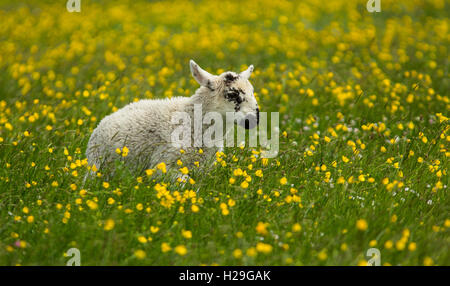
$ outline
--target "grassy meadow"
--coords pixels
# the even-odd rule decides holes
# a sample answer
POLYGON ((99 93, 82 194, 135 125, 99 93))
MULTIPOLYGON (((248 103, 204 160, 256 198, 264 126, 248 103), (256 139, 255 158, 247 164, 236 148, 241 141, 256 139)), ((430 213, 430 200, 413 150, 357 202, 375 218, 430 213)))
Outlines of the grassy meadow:
POLYGON ((97 1, 81 0, 81 13, 68 13, 65 1, 0 1, 0 265, 66 265, 68 248, 78 248, 81 254, 81 265, 367 265, 367 249, 378 248, 382 265, 450 265, 450 198, 448 194, 449 140, 449 57, 450 37, 449 2, 442 0, 381 0, 381 13, 368 13, 365 0, 295 1, 97 1), (109 181, 101 173, 83 185, 83 179, 88 169, 85 151, 91 133, 103 117, 136 100, 192 95, 198 87, 189 70, 189 58, 215 75, 228 70, 239 72, 252 63, 256 68, 250 79, 262 112, 280 113, 280 152, 276 158, 262 160, 259 148, 227 148, 216 156, 216 165, 205 173, 201 161, 196 168, 186 168, 181 151, 176 172, 188 174, 192 179, 184 185, 163 175, 164 162, 142 174, 132 174, 124 167, 109 181))

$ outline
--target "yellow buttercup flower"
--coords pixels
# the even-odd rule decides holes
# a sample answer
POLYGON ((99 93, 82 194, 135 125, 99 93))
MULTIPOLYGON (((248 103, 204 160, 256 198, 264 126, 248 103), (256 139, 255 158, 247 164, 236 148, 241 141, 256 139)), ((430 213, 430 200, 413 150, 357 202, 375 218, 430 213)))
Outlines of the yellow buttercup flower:
POLYGON ((162 163, 157 164, 156 168, 159 170, 160 170, 164 173, 165 173, 167 172, 166 165, 164 162, 160 162, 162 163))
POLYGON ((187 248, 183 245, 179 245, 175 247, 174 250, 178 255, 182 256, 186 255, 188 251, 187 252, 187 248))
POLYGON ((192 232, 188 230, 182 230, 182 236, 187 239, 193 238, 192 237, 192 232))
POLYGON ((240 259, 241 258, 243 254, 241 249, 235 249, 233 252, 233 256, 237 259, 240 259))
POLYGON ((264 253, 266 254, 271 252, 273 248, 272 245, 260 242, 258 242, 256 246, 256 250, 259 252, 264 253))
POLYGON ((146 252, 142 250, 137 250, 134 252, 134 256, 139 259, 141 259, 139 260, 145 259, 146 255, 146 252))
POLYGON ((363 219, 359 219, 358 221, 357 219, 356 225, 357 229, 361 231, 363 231, 367 230, 368 226, 367 221, 363 219))
POLYGON ((298 223, 297 223, 292 226, 292 230, 293 232, 297 232, 301 231, 302 228, 300 224, 298 223))
POLYGON ((106 221, 104 226, 104 230, 109 231, 113 229, 115 225, 115 223, 113 219, 109 219, 107 220, 106 221))
POLYGON ((258 222, 257 226, 256 227, 257 234, 258 233, 262 235, 266 235, 268 233, 267 228, 269 224, 268 223, 258 222))
POLYGON ((171 248, 169 244, 164 242, 161 244, 161 250, 164 254, 165 253, 171 250, 171 248))

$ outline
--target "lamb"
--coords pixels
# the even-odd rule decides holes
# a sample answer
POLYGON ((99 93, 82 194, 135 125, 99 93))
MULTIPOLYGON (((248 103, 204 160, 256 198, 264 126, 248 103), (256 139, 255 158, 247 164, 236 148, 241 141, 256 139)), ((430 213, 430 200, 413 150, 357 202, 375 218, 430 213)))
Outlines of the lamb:
MULTIPOLYGON (((241 119, 245 119, 245 128, 251 128, 249 123, 248 116, 259 119, 259 108, 253 93, 253 87, 248 80, 253 70, 253 65, 249 65, 248 69, 238 74, 230 71, 217 75, 213 75, 204 70, 191 59, 190 68, 192 75, 200 86, 192 97, 175 97, 168 99, 142 100, 129 104, 115 112, 103 118, 93 132, 89 140, 86 152, 89 165, 105 174, 113 174, 115 167, 114 161, 118 159, 123 160, 126 165, 137 173, 153 167, 161 161, 170 166, 174 164, 180 155, 180 146, 175 146, 172 141, 172 134, 179 125, 173 122, 174 115, 180 112, 188 114, 190 118, 194 118, 194 107, 201 106, 203 115, 209 112, 216 112, 225 119, 227 112, 238 112, 242 115, 241 119), (126 157, 119 155, 117 149, 129 151, 126 157)), ((192 162, 211 158, 215 152, 215 148, 204 148, 200 151, 200 147, 182 146, 186 156, 188 161, 192 162)), ((193 127, 187 131, 195 142, 193 127)))

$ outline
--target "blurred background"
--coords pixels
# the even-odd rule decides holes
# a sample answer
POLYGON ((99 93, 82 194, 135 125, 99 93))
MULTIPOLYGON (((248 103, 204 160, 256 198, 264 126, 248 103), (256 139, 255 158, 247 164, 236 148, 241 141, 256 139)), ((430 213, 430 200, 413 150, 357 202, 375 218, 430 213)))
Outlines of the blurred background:
POLYGON ((449 264, 448 165, 449 59, 449 0, 381 0, 381 12, 369 13, 366 0, 240 1, 209 0, 205 1, 103 1, 81 0, 80 12, 67 12, 67 1, 0 1, 0 264, 52 264, 65 265, 67 248, 78 247, 82 254, 82 265, 125 265, 136 264, 169 265, 203 264, 212 265, 366 265, 365 249, 373 247, 381 248, 383 265, 418 265, 449 264), (239 72, 252 63, 256 68, 250 79, 262 112, 280 112, 281 147, 279 156, 272 160, 259 160, 258 150, 233 150, 217 160, 217 167, 210 172, 188 170, 193 183, 182 187, 157 181, 147 174, 136 178, 125 171, 107 183, 99 179, 86 186, 82 182, 87 164, 84 153, 90 134, 102 118, 134 100, 192 95, 198 86, 189 73, 189 59, 193 59, 205 70, 218 74, 227 70, 239 72))

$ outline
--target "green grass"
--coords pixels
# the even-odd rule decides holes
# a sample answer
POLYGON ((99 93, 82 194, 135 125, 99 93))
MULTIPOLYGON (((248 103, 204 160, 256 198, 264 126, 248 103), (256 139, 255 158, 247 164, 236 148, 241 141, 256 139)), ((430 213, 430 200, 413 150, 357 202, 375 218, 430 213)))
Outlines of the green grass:
POLYGON ((449 3, 437 1, 414 3, 407 1, 382 1, 382 13, 369 15, 363 2, 333 1, 327 6, 312 0, 302 4, 242 1, 221 4, 222 13, 213 14, 218 3, 210 1, 193 4, 178 2, 107 2, 100 4, 82 1, 82 14, 68 14, 63 5, 36 2, 18 4, 2 1, 0 39, 0 265, 65 265, 69 258, 63 254, 73 246, 81 251, 81 265, 359 265, 366 260, 366 251, 372 247, 380 249, 382 265, 450 265, 448 173, 449 158, 449 97, 448 16, 444 13, 449 3), (195 183, 182 185, 163 175, 132 174, 124 167, 106 185, 101 177, 82 183, 87 170, 84 152, 91 132, 104 116, 136 99, 191 95, 198 86, 189 74, 188 61, 191 57, 208 71, 218 73, 218 69, 238 71, 253 63, 256 69, 251 78, 262 112, 280 112, 280 153, 266 164, 248 148, 227 148, 215 167, 189 168, 195 183), (165 182, 170 195, 159 197, 155 185, 165 182), (247 187, 241 185, 246 176, 235 174, 236 169, 244 170, 251 179, 247 187), (170 244, 170 251, 162 252, 162 243, 170 244), (177 246, 184 246, 188 253, 181 255, 177 246), (192 238, 183 236, 184 229, 192 232, 192 238), (223 204, 227 204, 228 215, 223 214, 223 204), (108 221, 115 225, 107 229, 108 221))

